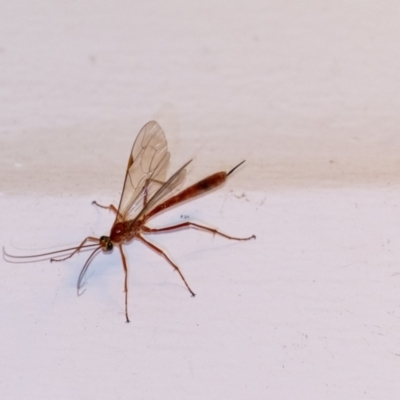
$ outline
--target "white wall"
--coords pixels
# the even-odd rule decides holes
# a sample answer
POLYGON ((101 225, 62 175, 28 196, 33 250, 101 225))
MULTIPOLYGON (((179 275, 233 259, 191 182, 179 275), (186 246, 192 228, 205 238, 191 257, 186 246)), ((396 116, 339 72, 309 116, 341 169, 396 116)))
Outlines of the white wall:
POLYGON ((45 263, 13 265, 1 261, 0 298, 0 354, 0 393, 2 398, 27 398, 250 399, 395 398, 400 388, 396 374, 400 352, 399 211, 400 5, 393 1, 201 1, 96 2, 39 0, 0 2, 0 240, 10 252, 77 243, 85 236, 107 234, 113 217, 90 206, 91 200, 117 204, 130 146, 143 123, 156 118, 165 129, 172 155, 172 171, 193 157, 187 181, 191 182, 217 170, 227 170, 243 159, 248 161, 221 190, 164 215, 155 225, 174 224, 186 215, 236 235, 257 234, 257 241, 232 244, 196 231, 151 237, 171 252, 198 295, 191 300, 177 276, 164 261, 137 243, 126 247, 131 269, 130 287, 131 325, 124 325, 122 284, 123 273, 117 253, 94 260, 85 295, 76 299, 74 282, 85 259, 84 255, 60 264, 45 263))

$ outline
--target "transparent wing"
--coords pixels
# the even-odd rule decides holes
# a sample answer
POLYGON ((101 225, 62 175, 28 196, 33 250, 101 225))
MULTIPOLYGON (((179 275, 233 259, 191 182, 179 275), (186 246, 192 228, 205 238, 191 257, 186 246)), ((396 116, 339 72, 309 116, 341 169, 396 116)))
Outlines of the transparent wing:
POLYGON ((155 193, 136 217, 138 220, 144 213, 149 213, 151 209, 152 209, 162 200, 169 194, 179 187, 184 180, 186 175, 186 166, 193 160, 190 160, 184 165, 167 180, 155 193))
POLYGON ((170 157, 164 132, 157 122, 151 120, 141 129, 133 145, 131 153, 128 162, 123 189, 117 214, 116 221, 122 221, 128 219, 132 219, 143 209, 146 198, 150 199, 160 186, 163 185, 166 179, 166 172, 169 162, 170 157))

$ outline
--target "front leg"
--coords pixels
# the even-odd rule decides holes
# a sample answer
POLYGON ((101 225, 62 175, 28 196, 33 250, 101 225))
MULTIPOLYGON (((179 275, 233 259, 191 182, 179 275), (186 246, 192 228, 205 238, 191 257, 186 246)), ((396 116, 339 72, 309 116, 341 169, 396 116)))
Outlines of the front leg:
POLYGON ((121 217, 123 217, 122 216, 119 212, 117 208, 112 204, 111 204, 108 206, 101 205, 96 201, 92 201, 92 204, 95 205, 100 208, 107 209, 111 210, 112 211, 117 215, 121 217))

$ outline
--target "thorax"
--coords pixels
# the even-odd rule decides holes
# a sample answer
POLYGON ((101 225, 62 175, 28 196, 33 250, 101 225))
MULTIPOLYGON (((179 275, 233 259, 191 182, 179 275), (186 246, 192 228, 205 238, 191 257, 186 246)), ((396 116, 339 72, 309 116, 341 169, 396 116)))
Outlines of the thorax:
POLYGON ((112 228, 110 234, 110 238, 113 243, 121 243, 130 241, 139 233, 144 222, 143 220, 129 220, 115 223, 112 228))

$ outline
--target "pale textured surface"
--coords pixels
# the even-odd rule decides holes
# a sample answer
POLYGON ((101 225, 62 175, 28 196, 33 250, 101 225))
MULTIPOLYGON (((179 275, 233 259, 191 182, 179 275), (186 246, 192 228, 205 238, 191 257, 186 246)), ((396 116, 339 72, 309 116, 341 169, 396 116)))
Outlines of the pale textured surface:
POLYGON ((0 305, 0 392, 1 398, 82 399, 92 398, 189 399, 376 399, 397 398, 400 388, 397 371, 400 360, 400 242, 400 171, 400 96, 400 6, 396 1, 266 1, 144 2, 132 5, 132 1, 91 2, 38 0, 0 3, 0 241, 10 250, 16 247, 37 249, 77 242, 86 235, 108 233, 112 217, 89 206, 91 200, 117 203, 129 150, 142 124, 155 118, 165 130, 172 156, 172 171, 193 157, 188 176, 190 182, 216 171, 229 169, 244 158, 248 162, 218 191, 164 215, 155 225, 180 221, 187 215, 238 235, 257 234, 257 241, 233 244, 197 231, 158 236, 154 240, 170 251, 198 296, 192 300, 177 276, 164 261, 136 242, 127 248, 131 268, 130 297, 132 324, 124 324, 122 287, 123 275, 118 254, 98 257, 92 265, 86 293, 77 299, 74 286, 85 255, 61 264, 37 263, 17 266, 1 262, 0 305))
POLYGON ((6 192, 21 193, 32 191, 91 194, 106 190, 110 195, 119 190, 121 171, 125 166, 128 149, 141 126, 150 119, 157 119, 164 128, 173 150, 173 159, 177 167, 190 158, 197 157, 195 166, 206 173, 229 166, 246 156, 250 164, 252 179, 242 173, 235 183, 249 190, 291 184, 335 184, 365 182, 398 182, 399 148, 398 122, 400 74, 399 20, 400 8, 397 2, 358 1, 318 2, 308 0, 304 2, 287 1, 205 2, 190 5, 183 2, 145 2, 136 5, 121 1, 104 4, 74 1, 1 3, 0 8, 0 93, 1 103, 0 124, 3 141, 0 165, 2 186, 6 192))

